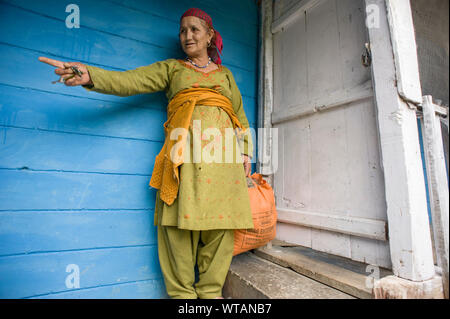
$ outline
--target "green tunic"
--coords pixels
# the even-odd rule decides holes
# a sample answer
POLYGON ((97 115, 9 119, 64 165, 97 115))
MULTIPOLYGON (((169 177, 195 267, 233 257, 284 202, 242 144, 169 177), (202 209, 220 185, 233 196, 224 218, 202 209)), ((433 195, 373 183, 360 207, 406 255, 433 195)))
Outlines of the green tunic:
MULTIPOLYGON (((158 190, 156 196, 154 225, 169 226, 176 226, 181 229, 196 230, 225 229, 244 229, 253 228, 252 217, 245 173, 240 154, 245 154, 253 158, 253 147, 251 133, 239 138, 225 134, 233 128, 230 116, 221 108, 196 104, 189 129, 188 148, 188 156, 180 167, 180 185, 177 197, 172 205, 168 205, 160 199, 158 190), (194 157, 194 143, 196 151, 201 147, 201 159, 194 157), (220 147, 223 151, 220 157, 220 147)), ((198 87, 214 89, 231 100, 235 112, 240 122, 246 128, 250 128, 243 106, 242 97, 230 70, 224 66, 219 66, 219 69, 206 73, 197 70, 185 64, 182 60, 169 59, 135 69, 122 72, 105 70, 91 66, 87 67, 94 86, 84 88, 101 93, 122 96, 155 92, 164 90, 169 101, 181 90, 198 87)))

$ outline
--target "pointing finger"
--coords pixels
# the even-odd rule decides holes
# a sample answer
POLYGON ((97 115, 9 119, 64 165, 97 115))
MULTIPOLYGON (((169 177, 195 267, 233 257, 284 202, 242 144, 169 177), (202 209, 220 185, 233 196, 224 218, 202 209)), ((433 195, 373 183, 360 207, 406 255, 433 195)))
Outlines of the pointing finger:
POLYGON ((65 68, 64 63, 61 61, 56 60, 44 57, 38 57, 39 61, 43 62, 56 67, 61 68, 65 68))

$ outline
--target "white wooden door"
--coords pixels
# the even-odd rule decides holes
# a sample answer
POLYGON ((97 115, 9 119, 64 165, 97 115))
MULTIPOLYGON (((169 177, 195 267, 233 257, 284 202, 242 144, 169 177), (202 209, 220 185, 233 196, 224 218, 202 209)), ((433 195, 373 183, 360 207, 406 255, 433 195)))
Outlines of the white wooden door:
POLYGON ((279 219, 277 238, 325 252, 384 267, 391 268, 387 228, 387 221, 384 182, 381 163, 370 67, 363 66, 361 57, 367 41, 366 10, 363 0, 279 0, 274 2, 274 20, 272 26, 274 53, 274 98, 272 118, 273 127, 278 128, 278 168, 274 176, 274 188, 279 219))

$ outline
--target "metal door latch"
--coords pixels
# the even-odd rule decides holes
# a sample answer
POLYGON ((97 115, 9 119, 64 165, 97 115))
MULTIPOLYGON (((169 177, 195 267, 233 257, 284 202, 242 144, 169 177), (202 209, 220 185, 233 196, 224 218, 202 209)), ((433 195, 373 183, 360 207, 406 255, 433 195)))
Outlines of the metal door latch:
POLYGON ((372 58, 371 54, 370 45, 369 43, 365 43, 365 47, 364 52, 362 55, 361 60, 362 58, 362 63, 365 67, 369 67, 371 66, 372 58))

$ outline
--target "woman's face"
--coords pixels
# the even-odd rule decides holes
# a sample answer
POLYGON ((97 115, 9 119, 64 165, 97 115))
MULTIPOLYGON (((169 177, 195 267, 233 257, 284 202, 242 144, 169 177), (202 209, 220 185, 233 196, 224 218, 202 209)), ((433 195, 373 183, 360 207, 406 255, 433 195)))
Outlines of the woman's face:
POLYGON ((181 19, 180 31, 179 36, 181 45, 184 52, 190 57, 197 57, 207 53, 208 43, 212 38, 213 34, 212 30, 206 27, 206 22, 204 25, 202 20, 196 17, 192 16, 188 16, 181 19))

